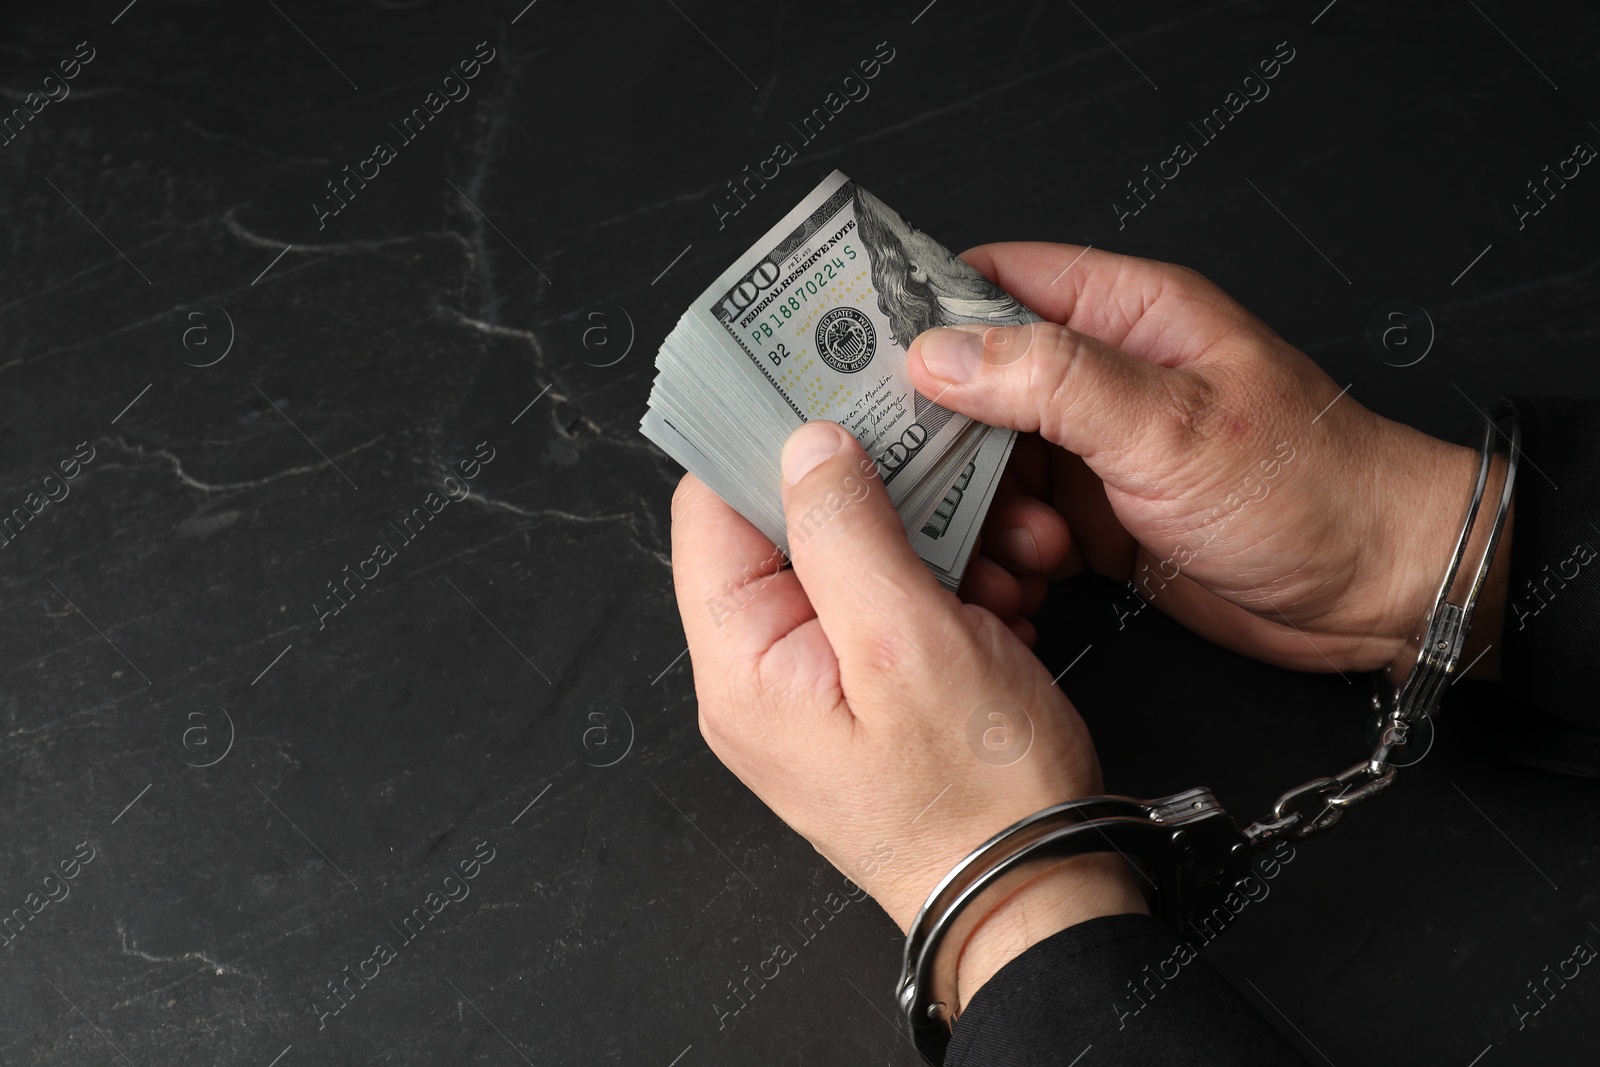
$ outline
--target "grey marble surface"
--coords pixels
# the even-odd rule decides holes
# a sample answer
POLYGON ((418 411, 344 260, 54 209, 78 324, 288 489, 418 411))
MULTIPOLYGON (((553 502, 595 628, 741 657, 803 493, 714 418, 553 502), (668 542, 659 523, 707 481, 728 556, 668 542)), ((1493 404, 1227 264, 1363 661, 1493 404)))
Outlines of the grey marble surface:
MULTIPOLYGON (((216 2, 9 6, 0 19, 0 105, 28 110, 0 144, 0 513, 38 508, 0 548, 0 915, 19 914, 0 947, 0 1064, 915 1064, 891 1008, 898 933, 872 903, 851 904, 808 941, 792 925, 843 882, 718 764, 701 741, 670 581, 666 516, 675 467, 637 435, 655 347, 692 295, 831 168, 843 169, 953 248, 995 239, 1070 240, 1197 266, 1314 356, 1364 404, 1440 433, 1457 433, 1496 391, 1596 396, 1598 176, 1585 169, 1535 216, 1524 185, 1583 141, 1599 146, 1594 10, 1579 4, 1030 4, 944 0, 888 4, 216 2), (1135 215, 1126 190, 1282 43, 1294 60, 1135 215), (1426 308, 1437 338, 1415 367, 1373 342, 1372 315, 1394 299, 1426 308), (895 58, 808 144, 789 130, 883 42, 895 58), (799 158, 736 215, 723 185, 791 140, 799 158), (728 989, 779 940, 798 957, 737 1014, 728 989), (337 601, 328 583, 378 570, 337 601), (331 196, 347 167, 371 176, 331 196)), ((1489 737, 1448 735, 1390 797, 1299 852, 1264 900, 1206 954, 1314 1063, 1578 1063, 1595 1039, 1596 978, 1575 982, 1520 1031, 1512 1004, 1599 922, 1595 788, 1504 764, 1489 737)), ((1056 671, 1089 648, 1063 682, 1096 731, 1110 788, 1139 795, 1209 783, 1241 814, 1361 756, 1365 679, 1280 673, 1211 648, 1150 611, 1118 630, 1111 586, 1083 580, 1058 589, 1042 623, 1041 657, 1056 671)))

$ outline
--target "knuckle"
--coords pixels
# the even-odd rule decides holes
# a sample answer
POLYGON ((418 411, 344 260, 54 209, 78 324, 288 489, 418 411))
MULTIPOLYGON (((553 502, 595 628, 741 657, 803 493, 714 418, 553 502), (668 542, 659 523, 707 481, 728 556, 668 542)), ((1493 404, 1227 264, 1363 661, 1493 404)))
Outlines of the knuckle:
POLYGON ((962 607, 963 619, 967 631, 971 633, 979 646, 990 649, 997 648, 1012 635, 1008 626, 990 610, 979 605, 963 603, 962 607))
POLYGON ((1197 270, 1186 266, 1168 264, 1160 279, 1158 299, 1170 298, 1182 305, 1189 305, 1214 317, 1231 321, 1236 328, 1243 327, 1255 331, 1264 325, 1241 306, 1212 280, 1197 270))
POLYGON ((877 605, 885 613, 879 621, 857 633, 858 649, 853 661, 868 676, 876 680, 881 687, 902 697, 933 680, 941 686, 945 680, 941 676, 966 657, 971 640, 961 611, 930 610, 930 606, 919 598, 906 597, 897 603, 883 597, 877 605))
POLYGON ((1156 423, 1166 427, 1178 446, 1192 445, 1210 437, 1215 426, 1218 412, 1214 388, 1205 378, 1188 372, 1160 375, 1161 391, 1157 397, 1158 410, 1156 423))
POLYGON ((1210 288, 1212 284, 1208 278, 1199 271, 1189 266, 1173 263, 1170 267, 1170 279, 1174 286, 1190 291, 1197 291, 1210 288))
POLYGON ((874 619, 854 632, 853 639, 857 643, 854 661, 863 672, 899 693, 923 683, 936 670, 960 657, 960 639, 948 616, 928 610, 922 598, 894 597, 879 589, 870 594, 882 616, 874 612, 874 619))
POLYGON ((703 700, 698 703, 697 723, 702 738, 714 752, 720 752, 723 747, 721 730, 717 721, 717 717, 709 708, 708 704, 703 700))
POLYGON ((712 751, 725 762, 737 750, 747 731, 748 717, 740 714, 738 709, 745 705, 733 693, 713 690, 710 686, 703 689, 697 686, 697 722, 701 736, 712 751))
POLYGON ((737 774, 748 762, 750 755, 750 739, 747 735, 746 726, 727 704, 709 705, 702 701, 697 720, 700 734, 706 746, 721 763, 737 774))
POLYGON ((1029 388, 1033 395, 1043 397, 1046 409, 1060 419, 1076 406, 1078 398, 1074 395, 1078 377, 1077 372, 1089 343, 1084 336, 1075 331, 1051 324, 1051 329, 1039 331, 1035 357, 1031 362, 1029 388))
POLYGON ((859 662, 864 669, 873 676, 893 682, 908 680, 913 668, 911 659, 917 656, 910 646, 909 641, 898 631, 886 625, 872 627, 857 637, 860 642, 859 662))
POLYGON ((726 727, 726 718, 729 702, 720 698, 702 678, 700 674, 695 674, 697 722, 702 737, 715 752, 724 747, 726 727))
POLYGON ((1161 263, 1159 277, 1161 295, 1184 299, 1200 299, 1212 297, 1221 292, 1207 276, 1192 267, 1173 263, 1161 263))

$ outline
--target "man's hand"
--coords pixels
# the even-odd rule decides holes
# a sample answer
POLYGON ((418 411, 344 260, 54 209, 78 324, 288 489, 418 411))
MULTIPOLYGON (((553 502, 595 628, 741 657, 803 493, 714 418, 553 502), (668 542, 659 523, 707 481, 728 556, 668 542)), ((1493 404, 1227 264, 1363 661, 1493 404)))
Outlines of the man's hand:
MULTIPOLYGON (((1023 440, 986 524, 983 551, 1020 577, 1021 586, 1083 568, 1132 583, 1139 596, 1221 645, 1283 666, 1318 671, 1408 666, 1415 653, 1407 644, 1424 623, 1449 560, 1476 474, 1476 455, 1368 412, 1307 358, 1209 282, 1186 268, 1065 245, 1020 243, 979 246, 962 257, 1049 321, 1020 327, 968 326, 931 330, 911 345, 907 362, 918 390, 948 408, 991 424, 1037 434, 1044 440, 1023 440)), ((1006 611, 1017 595, 989 577, 962 590, 969 599, 1006 611)), ((1478 645, 1499 619, 1493 609, 1483 611, 1478 645)))
MULTIPOLYGON (((942 588, 912 549, 875 468, 853 437, 833 423, 813 422, 796 431, 783 453, 784 499, 794 568, 784 570, 772 543, 692 476, 684 478, 673 501, 673 573, 695 675, 701 731, 714 752, 755 793, 834 865, 866 889, 905 931, 935 884, 972 849, 1011 823, 1046 807, 1102 790, 1097 761, 1083 721, 1022 641, 988 609, 964 604, 942 588)), ((1001 906, 968 943, 959 974, 964 998, 1013 955, 1049 934, 1094 916, 1145 910, 1125 864, 1114 856, 1081 858, 1029 884, 1001 906)))

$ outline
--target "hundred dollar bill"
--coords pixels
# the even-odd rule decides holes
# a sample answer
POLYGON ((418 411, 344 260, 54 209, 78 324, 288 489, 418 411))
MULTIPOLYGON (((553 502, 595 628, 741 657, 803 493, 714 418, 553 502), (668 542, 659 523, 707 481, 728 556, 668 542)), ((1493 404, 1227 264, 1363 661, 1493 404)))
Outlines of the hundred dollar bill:
POLYGON ((749 366, 789 408, 797 422, 816 417, 838 421, 853 433, 878 463, 884 483, 912 482, 938 459, 969 421, 914 391, 903 361, 908 344, 927 328, 959 322, 980 322, 1004 325, 1037 320, 1023 306, 931 238, 910 226, 892 209, 836 171, 697 300, 695 311, 708 316, 747 357, 749 366))
POLYGON ((713 487, 778 545, 786 548, 777 463, 783 442, 795 427, 814 418, 837 421, 855 435, 872 458, 909 532, 925 540, 918 548, 948 585, 960 579, 1014 435, 969 420, 915 391, 905 366, 906 346, 926 328, 960 323, 1019 324, 1038 317, 843 174, 834 172, 698 297, 668 337, 657 359, 658 374, 642 429, 647 436, 713 487))
POLYGON ((989 434, 976 454, 936 506, 933 512, 912 535, 912 546, 938 575, 954 575, 957 583, 976 545, 980 526, 1011 452, 1016 435, 1009 433, 989 434))

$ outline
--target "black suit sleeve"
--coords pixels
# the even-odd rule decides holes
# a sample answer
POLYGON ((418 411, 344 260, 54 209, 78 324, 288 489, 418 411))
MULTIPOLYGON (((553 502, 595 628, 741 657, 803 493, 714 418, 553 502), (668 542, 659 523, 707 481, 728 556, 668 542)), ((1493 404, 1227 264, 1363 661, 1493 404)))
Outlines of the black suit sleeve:
MULTIPOLYGON (((1496 694, 1500 707, 1513 706, 1520 724, 1517 731, 1494 730, 1495 744, 1519 760, 1556 771, 1592 777, 1600 776, 1600 703, 1593 700, 1593 678, 1600 661, 1600 401, 1517 398, 1523 429, 1523 458, 1515 492, 1511 564, 1502 642, 1502 690, 1496 694)), ((1471 712, 1458 728, 1478 732, 1482 716, 1471 712)))
POLYGON ((1219 975, 1198 958, 1194 942, 1181 940, 1161 921, 1144 915, 1118 915, 1091 920, 1055 934, 1008 963, 978 991, 956 1024, 946 1059, 946 1067, 1068 1067, 1092 1044, 1094 1067, 1117 1065, 1208 1067, 1305 1067, 1306 1062, 1219 975))

